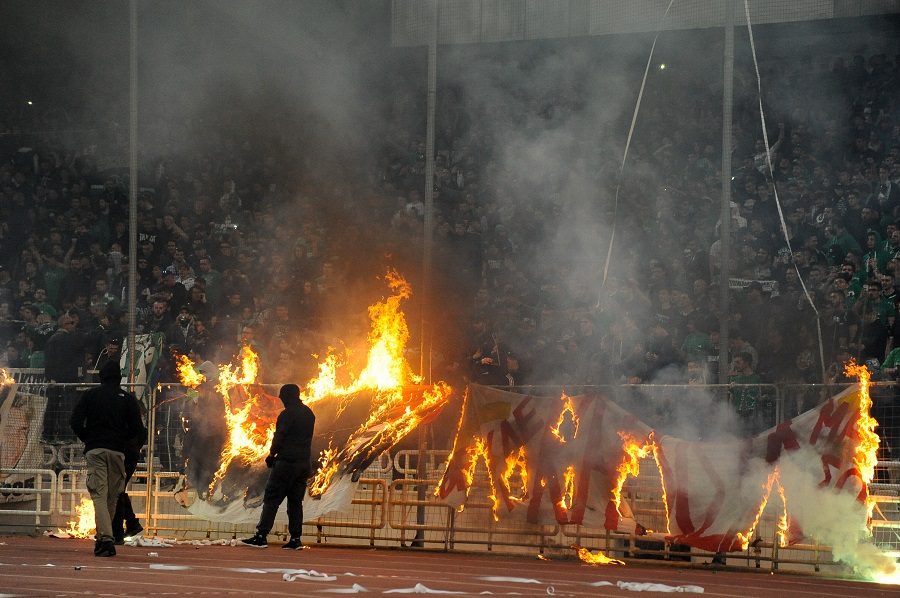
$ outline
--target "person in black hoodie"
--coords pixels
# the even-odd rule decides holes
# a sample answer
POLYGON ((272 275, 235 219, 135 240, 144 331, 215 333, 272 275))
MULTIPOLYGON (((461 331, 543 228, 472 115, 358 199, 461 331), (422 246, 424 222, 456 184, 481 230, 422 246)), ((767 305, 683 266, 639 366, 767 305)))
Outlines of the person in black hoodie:
POLYGON ((301 540, 303 513, 302 503, 311 469, 310 465, 311 445, 315 423, 315 416, 311 409, 300 401, 300 388, 294 384, 286 384, 278 391, 285 408, 277 417, 274 435, 266 461, 266 466, 272 469, 265 490, 263 505, 255 536, 241 541, 246 545, 259 548, 267 547, 267 536, 273 526, 278 509, 286 497, 288 502, 287 510, 290 539, 282 548, 298 550, 304 548, 301 540))
POLYGON ((108 362, 99 372, 100 386, 86 391, 74 406, 69 425, 83 443, 88 472, 87 485, 94 507, 97 532, 94 553, 97 557, 110 557, 116 555, 112 522, 118 499, 124 488, 126 479, 125 454, 131 442, 143 444, 147 437, 147 431, 141 419, 140 405, 136 397, 120 387, 121 371, 118 363, 108 362))

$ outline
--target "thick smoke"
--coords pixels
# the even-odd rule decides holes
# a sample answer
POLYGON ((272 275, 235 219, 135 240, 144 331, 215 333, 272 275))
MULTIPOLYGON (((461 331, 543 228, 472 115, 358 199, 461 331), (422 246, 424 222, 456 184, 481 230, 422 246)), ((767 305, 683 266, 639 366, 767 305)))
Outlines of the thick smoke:
POLYGON ((871 579, 896 573, 896 564, 892 558, 882 553, 871 541, 871 535, 866 526, 865 506, 855 499, 858 488, 845 487, 840 493, 818 488, 822 473, 820 459, 810 447, 783 454, 778 463, 779 474, 778 481, 784 488, 790 516, 796 519, 806 536, 832 547, 834 558, 852 567, 861 576, 871 579), (851 514, 842 516, 836 514, 851 514))

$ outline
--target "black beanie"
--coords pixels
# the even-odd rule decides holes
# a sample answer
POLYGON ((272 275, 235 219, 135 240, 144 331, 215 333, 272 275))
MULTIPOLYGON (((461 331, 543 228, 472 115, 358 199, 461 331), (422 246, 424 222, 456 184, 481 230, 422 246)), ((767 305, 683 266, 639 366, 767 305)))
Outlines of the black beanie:
POLYGON ((101 367, 98 373, 98 376, 101 382, 114 381, 120 381, 121 377, 121 369, 117 362, 109 361, 101 367))
POLYGON ((287 384, 282 386, 279 392, 279 398, 283 401, 299 400, 300 395, 300 391, 299 387, 295 384, 287 384))

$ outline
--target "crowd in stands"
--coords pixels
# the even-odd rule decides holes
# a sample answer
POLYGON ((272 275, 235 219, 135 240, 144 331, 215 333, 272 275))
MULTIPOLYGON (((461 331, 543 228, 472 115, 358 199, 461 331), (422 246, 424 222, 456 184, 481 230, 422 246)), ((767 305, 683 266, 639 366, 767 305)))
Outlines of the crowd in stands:
MULTIPOLYGON (((784 64, 766 73, 763 81, 772 173, 768 168, 754 78, 738 81, 735 102, 729 306, 720 305, 721 110, 717 93, 683 82, 648 90, 622 177, 618 176, 624 137, 614 125, 573 168, 590 172, 599 196, 596 212, 617 220, 610 273, 603 277, 605 255, 594 255, 595 277, 579 277, 552 256, 536 267, 567 209, 558 189, 548 189, 543 202, 519 202, 525 184, 502 166, 489 120, 473 109, 462 121, 442 112, 436 141, 432 287, 426 298, 418 297, 423 246, 425 149, 423 132, 391 113, 383 126, 387 143, 372 144, 377 158, 362 171, 338 160, 331 168, 302 168, 285 143, 235 109, 193 125, 218 129, 214 135, 197 131, 191 148, 142 150, 136 255, 129 255, 127 167, 106 168, 104 154, 122 141, 103 136, 86 148, 72 144, 65 135, 31 135, 28 122, 0 124, 0 334, 3 368, 45 368, 48 379, 70 383, 118 355, 128 331, 128 266, 133 259, 137 269, 137 333, 162 332, 167 354, 159 376, 174 382, 172 352, 224 364, 248 344, 261 355, 263 381, 278 383, 314 378, 316 357, 354 335, 365 338, 370 290, 390 265, 410 280, 433 332, 434 378, 505 385, 685 383, 717 383, 721 318, 730 317, 731 372, 736 381, 822 382, 822 374, 840 376, 836 363, 848 357, 880 365, 900 361, 900 321, 896 316, 900 256, 900 59, 879 55, 836 60, 822 73, 805 64, 784 64)), ((557 97, 558 120, 585 98, 557 97)), ((467 112, 465 95, 454 99, 453 113, 467 112)))

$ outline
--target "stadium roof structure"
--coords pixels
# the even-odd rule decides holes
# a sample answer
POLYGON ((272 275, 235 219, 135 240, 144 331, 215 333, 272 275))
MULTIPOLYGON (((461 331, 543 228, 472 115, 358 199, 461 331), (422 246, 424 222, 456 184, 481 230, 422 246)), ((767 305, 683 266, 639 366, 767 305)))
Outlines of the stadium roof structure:
MULTIPOLYGON (((430 2, 419 0, 393 0, 391 13, 392 25, 392 44, 396 46, 428 45, 435 2, 438 10, 438 44, 463 44, 558 38, 674 30, 714 28, 725 26, 727 0, 434 0, 430 2)), ((730 0, 734 3, 735 25, 745 21, 745 13, 749 12, 752 25, 798 22, 900 14, 900 2, 893 0, 749 0, 745 8, 744 0, 730 0)))

